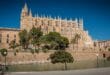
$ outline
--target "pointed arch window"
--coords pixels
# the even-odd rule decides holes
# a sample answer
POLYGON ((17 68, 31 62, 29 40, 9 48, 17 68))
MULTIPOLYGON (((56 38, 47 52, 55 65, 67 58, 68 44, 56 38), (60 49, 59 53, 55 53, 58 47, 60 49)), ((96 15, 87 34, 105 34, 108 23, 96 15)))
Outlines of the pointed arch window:
POLYGON ((16 35, 14 35, 14 40, 16 44, 16 35))
POLYGON ((6 42, 9 43, 9 39, 7 39, 6 42))
POLYGON ((6 43, 9 43, 9 34, 7 34, 7 38, 6 43))

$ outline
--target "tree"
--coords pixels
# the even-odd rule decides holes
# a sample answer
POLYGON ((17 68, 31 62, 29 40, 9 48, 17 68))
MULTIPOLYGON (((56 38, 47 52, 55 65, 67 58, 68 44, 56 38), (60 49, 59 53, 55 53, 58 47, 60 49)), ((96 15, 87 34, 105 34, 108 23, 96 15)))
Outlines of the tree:
POLYGON ((73 63, 74 60, 71 54, 63 50, 59 51, 57 51, 50 55, 51 62, 54 64, 57 63, 61 63, 65 64, 65 70, 67 70, 67 63, 73 63))
POLYGON ((4 48, 0 50, 1 54, 5 59, 4 63, 5 61, 5 71, 6 69, 6 57, 8 54, 8 53, 7 49, 4 48))
POLYGON ((36 45, 38 48, 39 51, 39 47, 41 43, 40 37, 44 34, 43 33, 40 28, 36 28, 33 26, 34 27, 30 30, 29 34, 30 36, 31 42, 35 48, 36 51, 36 45))
POLYGON ((40 42, 42 45, 42 51, 45 52, 47 52, 50 48, 51 50, 50 43, 48 40, 48 36, 46 35, 44 35, 40 37, 40 42))
POLYGON ((19 31, 20 44, 21 45, 23 49, 27 49, 29 44, 30 37, 28 32, 26 32, 28 31, 24 29, 24 31, 23 29, 20 33, 19 31))
POLYGON ((68 47, 69 42, 67 38, 62 36, 57 32, 50 32, 50 33, 44 36, 44 40, 46 44, 47 43, 50 45, 51 49, 59 50, 64 49, 67 47, 68 47))
POLYGON ((59 45, 60 49, 65 50, 65 48, 67 48, 69 44, 69 40, 65 37, 61 36, 60 42, 59 45))
POLYGON ((71 43, 73 44, 73 48, 74 48, 74 44, 77 44, 77 48, 78 50, 78 45, 79 43, 78 42, 81 37, 79 34, 76 34, 74 38, 72 39, 71 43))
POLYGON ((13 49, 14 53, 15 56, 16 54, 16 50, 14 49, 20 45, 16 43, 15 40, 12 40, 9 45, 10 47, 9 48, 13 49))

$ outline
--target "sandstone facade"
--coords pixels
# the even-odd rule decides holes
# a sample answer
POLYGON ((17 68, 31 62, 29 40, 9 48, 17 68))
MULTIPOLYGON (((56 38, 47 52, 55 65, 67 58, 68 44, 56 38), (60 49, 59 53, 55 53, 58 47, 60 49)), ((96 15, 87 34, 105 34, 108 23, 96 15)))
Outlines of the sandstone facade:
POLYGON ((18 34, 20 30, 16 29, 12 29, 8 28, 4 29, 6 28, 0 28, 0 48, 9 48, 9 43, 13 40, 15 40, 16 43, 19 43, 19 38, 18 34))
POLYGON ((38 27, 40 27, 44 34, 44 35, 50 32, 58 32, 63 36, 67 37, 71 43, 72 38, 74 38, 75 34, 79 34, 81 37, 79 41, 79 46, 82 47, 93 47, 93 41, 91 37, 88 33, 88 31, 85 31, 83 27, 83 19, 79 19, 79 21, 77 18, 73 20, 71 18, 70 20, 59 18, 61 17, 53 18, 50 16, 45 17, 45 16, 34 15, 34 16, 32 15, 31 10, 29 11, 27 6, 26 3, 21 12, 20 28, 19 30, 15 29, 5 29, 1 28, 0 31, 0 36, 1 34, 0 39, 0 48, 8 48, 8 43, 6 43, 7 38, 9 37, 9 39, 10 37, 9 42, 13 39, 15 39, 14 36, 16 35, 16 40, 18 43, 19 39, 18 34, 20 31, 21 30, 26 29, 28 32, 33 26, 37 28, 38 27), (6 36, 8 35, 8 37, 6 36))
POLYGON ((101 50, 107 50, 107 52, 110 48, 110 40, 104 40, 106 41, 102 40, 104 41, 95 41, 94 43, 95 47, 99 49, 99 50, 103 49, 101 50))

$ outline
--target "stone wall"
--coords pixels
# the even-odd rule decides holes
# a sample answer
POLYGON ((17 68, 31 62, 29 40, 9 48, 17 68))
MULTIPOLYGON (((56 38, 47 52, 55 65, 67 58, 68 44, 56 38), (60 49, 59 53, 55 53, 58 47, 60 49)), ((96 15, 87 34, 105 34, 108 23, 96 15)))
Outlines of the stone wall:
MULTIPOLYGON (((50 52, 46 53, 40 52, 38 55, 37 53, 33 54, 29 52, 21 52, 17 53, 17 54, 15 57, 13 52, 9 52, 8 57, 7 55, 7 60, 8 64, 19 64, 34 63, 41 63, 50 62, 49 57, 50 54, 54 52, 50 52)), ((69 51, 73 56, 75 61, 91 60, 96 60, 97 58, 96 54, 98 53, 96 52, 82 51, 77 52, 73 51, 69 51)), ((102 59, 103 57, 102 53, 99 53, 99 58, 102 59)), ((0 56, 0 62, 2 60, 3 63, 4 58, 0 56)))

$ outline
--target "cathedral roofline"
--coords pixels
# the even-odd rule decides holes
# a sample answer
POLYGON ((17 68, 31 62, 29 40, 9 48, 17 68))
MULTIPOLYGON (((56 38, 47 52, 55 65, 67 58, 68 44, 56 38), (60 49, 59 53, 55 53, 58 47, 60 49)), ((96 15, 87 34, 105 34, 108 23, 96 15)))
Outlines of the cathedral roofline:
POLYGON ((20 31, 20 29, 14 28, 8 28, 0 27, 0 30, 4 30, 15 31, 20 31))

